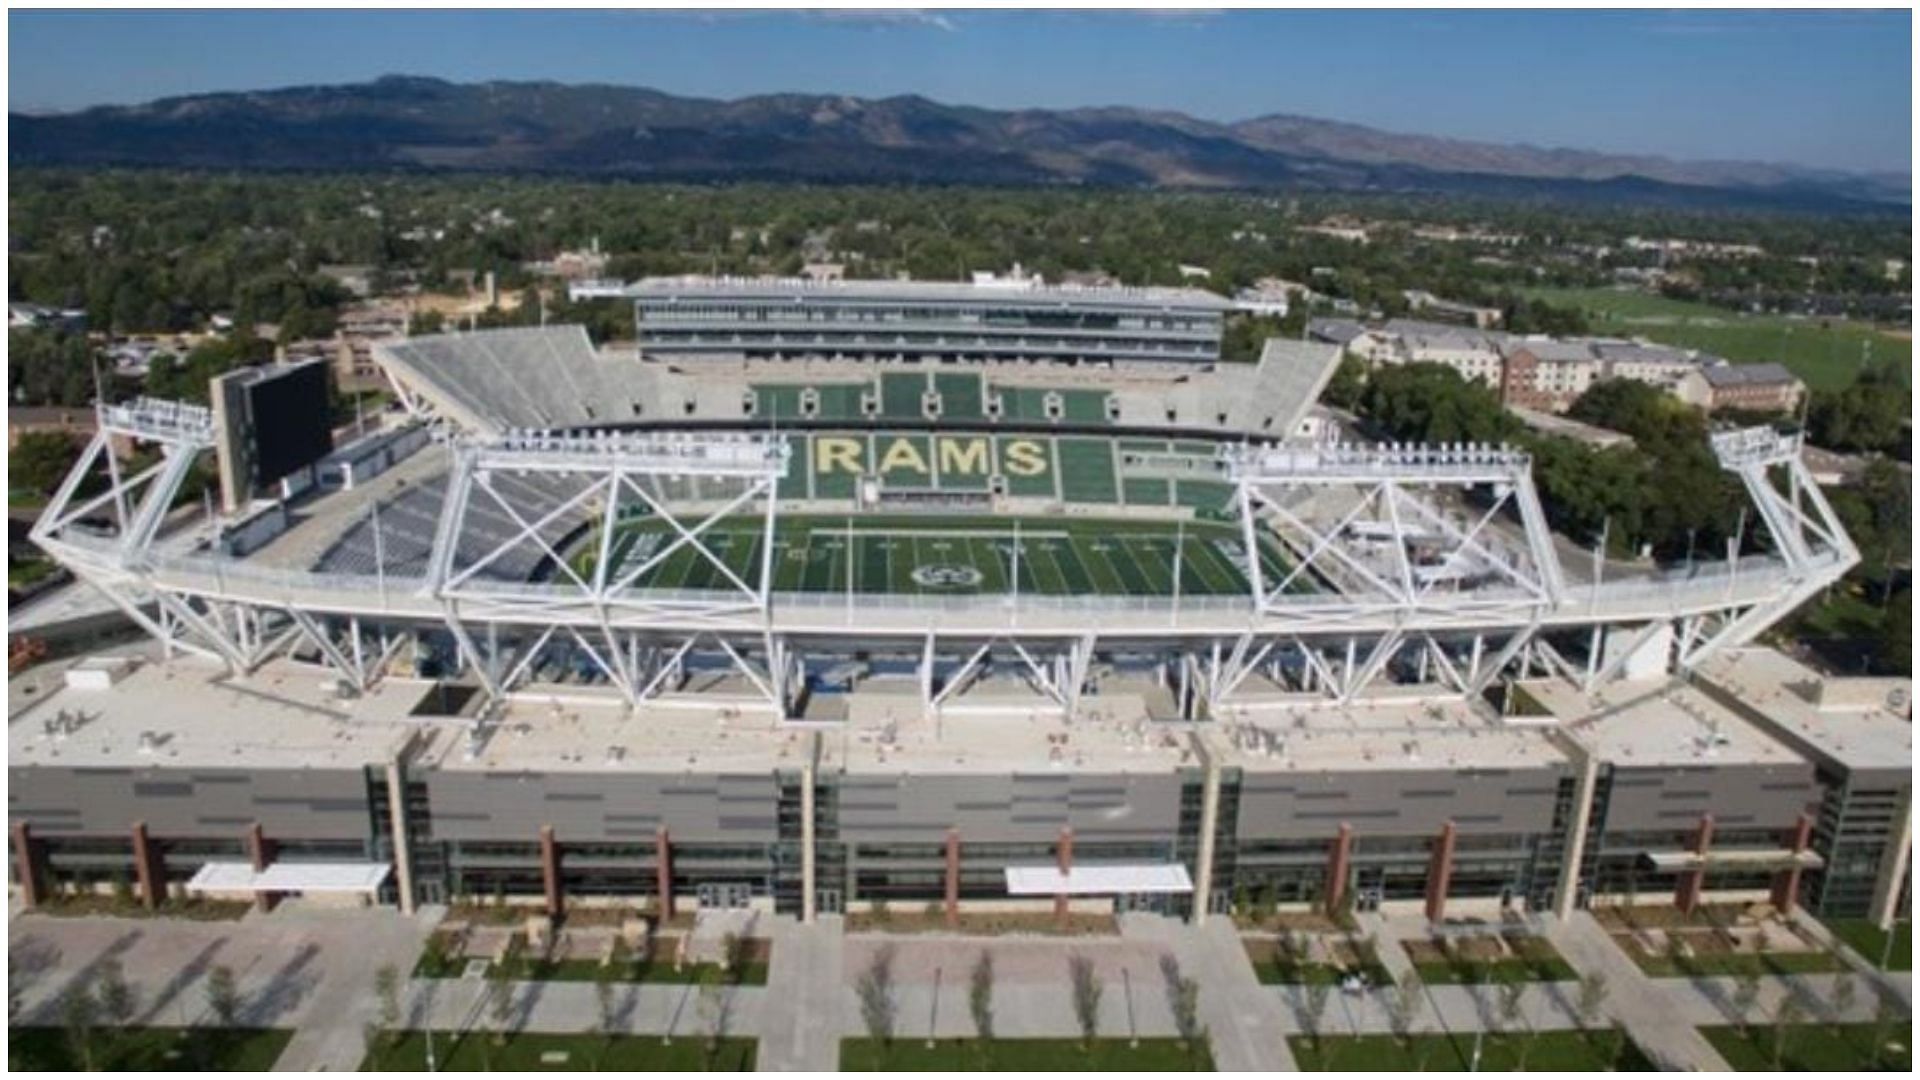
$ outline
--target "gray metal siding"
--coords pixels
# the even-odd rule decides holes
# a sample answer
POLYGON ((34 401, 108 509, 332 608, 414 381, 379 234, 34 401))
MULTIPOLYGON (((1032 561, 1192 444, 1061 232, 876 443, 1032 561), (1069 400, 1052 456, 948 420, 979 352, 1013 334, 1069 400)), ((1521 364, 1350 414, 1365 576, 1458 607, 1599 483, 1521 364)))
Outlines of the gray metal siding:
POLYGON ((1615 768, 1605 825, 1608 832, 1646 831, 1690 828, 1705 814, 1712 813, 1719 828, 1790 827, 1802 812, 1816 812, 1820 794, 1810 762, 1787 765, 1712 765, 1683 767, 1615 768))
POLYGON ((365 839, 372 830, 368 787, 364 772, 352 769, 310 770, 42 767, 9 769, 9 818, 28 821, 37 832, 49 835, 124 835, 136 821, 145 821, 151 834, 161 837, 237 837, 257 820, 268 837, 286 839, 365 839))
POLYGON ((628 773, 448 772, 435 770, 425 774, 435 840, 534 840, 543 825, 551 825, 562 842, 651 840, 660 826, 668 827, 674 841, 769 842, 777 839, 778 785, 773 773, 704 775, 628 773))
POLYGON ((1243 839, 1302 839, 1333 836, 1342 822, 1350 824, 1357 835, 1430 835, 1451 819, 1462 833, 1538 833, 1551 828, 1557 786, 1563 773, 1557 768, 1444 771, 1434 769, 1351 772, 1245 772, 1242 777, 1236 835, 1243 839))
POLYGON ((935 842, 956 826, 964 839, 1010 842, 1044 842, 1056 839, 1062 826, 1072 826, 1077 840, 1171 840, 1178 831, 1182 783, 1174 775, 1081 774, 950 775, 848 774, 838 780, 839 836, 849 842, 935 842))

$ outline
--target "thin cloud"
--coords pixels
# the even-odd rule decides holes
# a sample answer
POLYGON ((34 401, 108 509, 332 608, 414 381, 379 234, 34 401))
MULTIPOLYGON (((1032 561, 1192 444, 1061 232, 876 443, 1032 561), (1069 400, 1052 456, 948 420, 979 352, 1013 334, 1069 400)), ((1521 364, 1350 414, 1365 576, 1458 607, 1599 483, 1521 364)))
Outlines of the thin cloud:
POLYGON ((890 29, 925 27, 956 33, 959 27, 944 13, 923 9, 780 9, 710 8, 706 9, 657 9, 628 12, 639 16, 714 24, 773 18, 791 18, 845 26, 890 29))
POLYGON ((923 9, 823 9, 819 10, 800 10, 793 12, 803 18, 854 26, 866 26, 878 29, 929 27, 947 32, 956 32, 958 28, 952 20, 942 13, 923 9))

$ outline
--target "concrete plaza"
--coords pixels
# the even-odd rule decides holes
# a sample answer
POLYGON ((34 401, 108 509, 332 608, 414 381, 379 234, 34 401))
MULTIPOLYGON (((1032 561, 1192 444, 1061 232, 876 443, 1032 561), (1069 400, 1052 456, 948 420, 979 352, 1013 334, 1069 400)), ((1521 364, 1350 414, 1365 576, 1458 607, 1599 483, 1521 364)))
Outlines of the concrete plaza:
MULTIPOLYGON (((762 921, 775 942, 767 984, 723 991, 725 1032, 759 1039, 762 1070, 833 1070, 841 1038, 864 1035, 856 982, 883 948, 891 949, 898 1039, 973 1036, 968 999, 969 974, 983 952, 993 958, 995 1030, 999 1037, 1077 1037, 1070 969, 1074 957, 1086 958, 1102 986, 1098 1031, 1114 1038, 1174 1036, 1172 979, 1191 978, 1200 986, 1199 1011, 1221 1070, 1286 1071, 1295 1067, 1285 1037, 1308 1032, 1308 994, 1299 986, 1262 986, 1228 919, 1197 926, 1155 916, 1122 916, 1119 934, 1081 937, 847 933, 836 916, 807 927, 788 917, 762 921)), ((376 1018, 375 976, 384 965, 408 972, 440 910, 431 908, 410 919, 389 910, 335 910, 292 903, 233 921, 60 917, 14 913, 10 928, 17 1024, 58 1024, 60 995, 97 977, 108 960, 117 960, 140 1000, 136 1023, 171 1026, 211 1023, 205 980, 219 965, 233 970, 240 993, 242 1024, 295 1028, 280 1071, 352 1070, 363 1055, 365 1026, 376 1018)), ((1577 972, 1604 974, 1608 987, 1603 1023, 1618 1023, 1655 1060, 1666 1067, 1725 1070, 1698 1027, 1735 1022, 1735 979, 1648 978, 1581 912, 1571 920, 1546 922, 1549 938, 1577 972)), ((1529 983, 1520 996, 1520 1025, 1500 1021, 1496 991, 1451 984, 1424 987, 1412 1022, 1415 1031, 1464 1034, 1501 1025, 1551 1031, 1579 1026, 1577 982, 1529 983)), ((700 1037, 714 1017, 692 985, 625 983, 614 992, 614 1031, 674 1038, 700 1037)), ((599 992, 589 981, 513 983, 507 1028, 579 1034, 599 1027, 599 992)), ((494 1027, 484 978, 406 981, 403 1023, 451 1035, 494 1027)), ((1810 1020, 1870 1020, 1877 984, 1911 1007, 1911 976, 1903 973, 1858 980, 1854 1004, 1844 1017, 1832 1012, 1834 975, 1767 977, 1750 1019, 1762 1023, 1786 996, 1798 997, 1810 1020)), ((1331 1034, 1388 1033, 1394 987, 1328 995, 1319 1030, 1331 1034)), ((1397 941, 1420 931, 1414 924, 1374 919, 1362 930, 1377 934, 1386 966, 1401 978, 1411 967, 1397 941)))

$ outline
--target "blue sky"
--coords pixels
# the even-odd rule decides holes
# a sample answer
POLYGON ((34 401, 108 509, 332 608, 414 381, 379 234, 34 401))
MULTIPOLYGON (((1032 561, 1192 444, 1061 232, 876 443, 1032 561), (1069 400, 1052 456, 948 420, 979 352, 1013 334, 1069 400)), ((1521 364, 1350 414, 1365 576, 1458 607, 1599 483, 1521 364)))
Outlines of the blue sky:
POLYGON ((1173 109, 1220 121, 1286 111, 1415 133, 1694 158, 1753 159, 1853 169, 1909 170, 1911 157, 1911 15, 1907 12, 1186 12, 897 12, 448 12, 9 12, 10 108, 41 110, 136 102, 173 94, 363 80, 394 72, 459 80, 529 79, 645 85, 680 94, 724 97, 792 90, 874 96, 914 92, 945 102, 1000 107, 1118 104, 1173 109))

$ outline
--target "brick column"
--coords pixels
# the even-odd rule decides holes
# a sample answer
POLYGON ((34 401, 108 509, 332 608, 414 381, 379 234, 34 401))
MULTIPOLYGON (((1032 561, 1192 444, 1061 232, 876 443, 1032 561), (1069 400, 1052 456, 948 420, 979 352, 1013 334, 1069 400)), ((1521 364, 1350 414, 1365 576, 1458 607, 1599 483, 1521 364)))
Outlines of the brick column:
MULTIPOLYGON (((1069 874, 1072 868, 1073 842, 1073 832, 1071 826, 1063 826, 1060 833, 1058 847, 1058 868, 1063 877, 1069 874)), ((1055 914, 1057 922, 1064 927, 1069 913, 1069 894, 1063 891, 1055 895, 1055 914)))
POLYGON ((554 830, 551 825, 543 825, 540 830, 539 839, 540 854, 546 912, 549 917, 557 920, 562 916, 564 904, 563 890, 560 872, 560 856, 554 830))
POLYGON ((950 828, 947 832, 945 842, 945 921, 949 928, 958 926, 958 915, 960 864, 960 836, 958 828, 950 828))
POLYGON ((1433 846, 1428 876, 1425 904, 1425 913, 1430 922, 1438 923, 1443 920, 1453 867, 1457 833, 1455 823, 1449 820, 1443 827, 1433 846))
POLYGON ((157 846, 152 842, 145 821, 132 825, 132 852, 140 898, 145 907, 152 909, 158 908, 166 899, 167 887, 164 871, 164 860, 157 846))
MULTIPOLYGON (((274 852, 272 841, 264 836, 263 826, 256 822, 249 826, 245 835, 246 848, 253 871, 257 874, 264 872, 272 862, 274 852)), ((270 911, 277 902, 278 895, 266 892, 255 892, 255 907, 261 911, 270 911)))
POLYGON ((13 824, 12 835, 17 878, 23 908, 30 909, 40 906, 47 898, 47 883, 37 841, 33 838, 29 824, 23 820, 13 824))
MULTIPOLYGON (((1771 903, 1777 911, 1783 914, 1792 912, 1797 905, 1797 896, 1802 874, 1801 868, 1797 862, 1789 868, 1776 872, 1772 888, 1771 903)), ((1806 851, 1810 845, 1813 823, 1811 817, 1803 813, 1799 818, 1789 837, 1789 848, 1796 855, 1806 851)))
POLYGON ((667 828, 663 826, 656 830, 656 870, 659 916, 662 922, 672 917, 674 911, 673 888, 673 878, 671 864, 671 845, 667 828))
MULTIPOLYGON (((1705 867, 1683 871, 1678 876, 1674 901, 1676 908, 1684 914, 1691 914, 1697 907, 1704 887, 1705 867)), ((1692 849, 1694 853, 1704 857, 1710 849, 1714 828, 1714 820, 1711 814, 1702 814, 1692 849)))
POLYGON ((1339 909, 1347 889, 1352 840, 1352 831, 1349 823, 1342 822, 1329 848, 1324 889, 1324 913, 1330 916, 1339 909))

